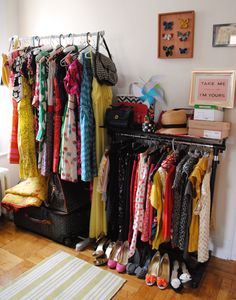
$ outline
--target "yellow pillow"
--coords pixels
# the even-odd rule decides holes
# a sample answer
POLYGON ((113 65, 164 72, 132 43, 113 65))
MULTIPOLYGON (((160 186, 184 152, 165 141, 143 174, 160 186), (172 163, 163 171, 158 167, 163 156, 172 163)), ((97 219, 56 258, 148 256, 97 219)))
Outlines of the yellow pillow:
POLYGON ((34 197, 38 198, 43 201, 47 199, 47 196, 48 186, 46 177, 44 177, 40 175, 41 176, 29 178, 13 187, 5 191, 6 194, 11 194, 29 197, 34 197))
POLYGON ((7 208, 13 207, 17 209, 17 208, 21 208, 30 206, 34 206, 38 207, 41 206, 42 202, 39 198, 35 197, 27 196, 23 196, 11 194, 10 195, 9 193, 5 195, 2 201, 2 205, 5 207, 9 207, 7 208))

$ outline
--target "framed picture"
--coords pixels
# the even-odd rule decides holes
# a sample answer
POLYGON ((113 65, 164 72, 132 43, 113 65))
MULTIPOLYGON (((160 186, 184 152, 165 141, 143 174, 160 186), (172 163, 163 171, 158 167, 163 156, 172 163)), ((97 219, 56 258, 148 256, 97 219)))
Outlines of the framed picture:
POLYGON ((213 25, 213 35, 212 46, 215 47, 223 47, 236 46, 236 23, 232 23, 230 24, 219 24, 213 25))
POLYGON ((236 75, 235 71, 231 70, 227 71, 193 71, 192 73, 190 94, 189 103, 190 105, 199 104, 217 105, 218 106, 228 108, 233 108, 234 104, 235 94, 235 83, 236 75))
POLYGON ((193 58, 194 27, 195 11, 182 11, 180 12, 162 13, 158 15, 158 58, 166 59, 185 58, 193 58))

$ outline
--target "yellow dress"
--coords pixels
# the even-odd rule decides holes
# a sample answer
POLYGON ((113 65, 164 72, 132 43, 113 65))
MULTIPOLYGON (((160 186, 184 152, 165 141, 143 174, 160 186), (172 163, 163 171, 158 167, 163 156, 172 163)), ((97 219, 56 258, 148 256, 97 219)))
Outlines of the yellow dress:
POLYGON ((154 239, 152 243, 152 248, 154 249, 158 249, 160 244, 164 241, 162 235, 162 214, 163 210, 162 195, 163 186, 162 185, 161 175, 159 171, 157 171, 154 176, 153 180, 153 184, 151 190, 150 198, 151 204, 157 211, 157 226, 155 235, 154 239))
MULTIPOLYGON (((95 120, 95 126, 96 134, 95 132, 96 140, 96 154, 97 166, 99 166, 103 155, 105 150, 106 142, 107 142, 105 129, 99 127, 104 125, 104 117, 106 109, 112 104, 112 87, 104 85, 100 85, 95 78, 93 78, 92 87, 92 95, 93 109, 95 120)), ((105 203, 102 199, 102 195, 97 191, 98 177, 95 177, 93 181, 93 188, 91 208, 90 221, 90 238, 94 238, 98 237, 101 232, 107 233, 107 228, 105 207, 105 203)))
POLYGON ((189 236, 188 251, 190 252, 194 252, 198 250, 199 225, 199 215, 194 214, 194 212, 197 206, 199 200, 201 196, 201 187, 202 181, 207 169, 208 163, 208 157, 202 157, 197 164, 188 179, 192 184, 193 188, 196 192, 193 199, 192 206, 192 216, 191 220, 189 236))
POLYGON ((34 128, 34 121, 32 108, 31 101, 31 92, 26 80, 23 76, 22 78, 23 96, 21 100, 18 104, 18 112, 19 116, 18 125, 18 145, 20 158, 19 162, 20 166, 20 178, 37 177, 38 173, 37 163, 36 158, 35 137, 34 128))
POLYGON ((7 65, 8 58, 6 54, 2 54, 2 79, 3 83, 5 86, 9 86, 10 74, 10 70, 8 64, 7 65))

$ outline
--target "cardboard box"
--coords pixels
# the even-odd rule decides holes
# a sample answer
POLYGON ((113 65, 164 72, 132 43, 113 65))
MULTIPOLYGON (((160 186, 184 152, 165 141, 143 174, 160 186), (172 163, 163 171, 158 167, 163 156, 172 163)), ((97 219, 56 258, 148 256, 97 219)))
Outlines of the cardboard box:
POLYGON ((230 130, 230 123, 228 122, 223 122, 209 121, 193 120, 189 120, 188 125, 189 128, 199 129, 208 130, 217 131, 230 130))
POLYGON ((223 121, 224 113, 223 108, 218 107, 214 105, 200 105, 196 104, 195 106, 194 104, 194 120, 199 120, 218 121, 223 121))
POLYGON ((215 139, 223 139, 228 137, 230 131, 228 130, 221 130, 223 131, 217 130, 211 130, 195 128, 189 128, 188 134, 192 136, 208 138, 215 139))

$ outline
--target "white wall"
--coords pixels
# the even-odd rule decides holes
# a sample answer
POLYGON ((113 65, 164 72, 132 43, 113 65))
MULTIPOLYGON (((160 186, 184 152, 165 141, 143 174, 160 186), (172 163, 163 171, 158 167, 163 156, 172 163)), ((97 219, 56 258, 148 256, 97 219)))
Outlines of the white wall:
MULTIPOLYGON (((9 151, 9 144, 11 128, 11 120, 12 104, 10 94, 8 89, 4 86, 0 86, 0 166, 9 168, 10 175, 10 186, 15 185, 19 181, 18 170, 18 166, 14 165, 9 165, 6 153, 9 151)), ((0 53, 7 53, 9 45, 9 38, 13 35, 18 33, 18 15, 19 17, 18 8, 18 0, 0 0, 0 53)))
MULTIPOLYGON (((20 34, 25 35, 38 35, 68 33, 75 33, 102 30, 106 30, 106 37, 119 71, 119 83, 115 91, 127 94, 129 82, 138 81, 140 76, 147 81, 151 75, 160 74, 161 83, 165 91, 169 107, 176 107, 187 106, 189 92, 191 71, 199 69, 236 69, 236 48, 212 48, 212 25, 222 23, 235 23, 236 0, 210 0, 206 1, 200 0, 169 0, 161 1, 151 0, 147 1, 139 0, 122 0, 118 1, 104 0, 78 0, 63 1, 59 0, 52 1, 44 0, 38 2, 30 0, 20 0, 20 34), (157 58, 157 13, 195 9, 196 14, 195 31, 195 46, 193 59, 162 60, 157 58)), ((216 231, 213 237, 215 247, 214 252, 218 257, 231 258, 233 254, 233 242, 236 223, 235 213, 236 205, 235 197, 236 191, 234 166, 236 165, 235 127, 236 109, 226 112, 227 121, 232 122, 231 138, 229 140, 227 151, 223 156, 218 170, 215 193, 215 199, 217 220, 216 231)))

